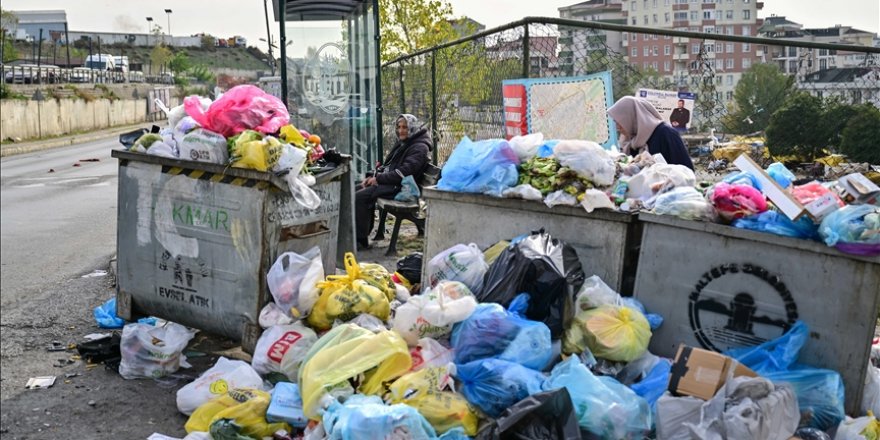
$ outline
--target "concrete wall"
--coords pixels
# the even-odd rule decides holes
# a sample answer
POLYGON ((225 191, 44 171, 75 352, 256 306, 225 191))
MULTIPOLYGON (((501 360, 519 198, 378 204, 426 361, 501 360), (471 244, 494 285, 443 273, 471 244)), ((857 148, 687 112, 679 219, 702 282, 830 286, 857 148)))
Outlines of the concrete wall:
MULTIPOLYGON (((155 120, 155 115, 147 114, 147 103, 145 98, 136 100, 130 99, 111 100, 99 99, 89 102, 79 99, 68 99, 39 101, 27 100, 0 100, 0 139, 14 138, 31 139, 97 130, 117 126, 133 124, 155 120)), ((178 105, 177 101, 169 106, 178 105)))
POLYGON ((229 75, 233 77, 241 77, 253 79, 256 79, 261 76, 265 76, 271 74, 271 69, 267 67, 265 70, 251 70, 243 69, 221 68, 210 68, 209 70, 216 75, 224 74, 229 75))

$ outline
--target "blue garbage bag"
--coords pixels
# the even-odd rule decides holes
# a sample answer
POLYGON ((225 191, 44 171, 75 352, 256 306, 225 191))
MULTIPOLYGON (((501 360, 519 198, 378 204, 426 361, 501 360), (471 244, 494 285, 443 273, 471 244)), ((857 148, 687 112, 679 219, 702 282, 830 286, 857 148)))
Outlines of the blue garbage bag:
POLYGON ((840 423, 844 416, 844 386, 840 374, 831 370, 813 368, 796 363, 799 352, 809 338, 809 330, 804 322, 799 321, 782 336, 754 347, 729 350, 726 354, 734 358, 760 375, 775 383, 786 383, 792 386, 796 394, 802 417, 802 425, 827 430, 840 423))
POLYGON ((848 205, 833 212, 823 219, 819 231, 827 246, 833 246, 839 243, 849 243, 880 244, 880 233, 876 233, 880 225, 880 206, 867 205, 848 205))
POLYGON ((775 384, 787 383, 794 389, 801 414, 801 425, 819 429, 825 431, 837 426, 845 417, 845 395, 844 384, 840 374, 832 370, 813 368, 797 364, 793 369, 786 371, 769 372, 761 375, 775 384))
POLYGON ((541 392, 545 378, 541 372, 530 369, 516 363, 491 358, 478 360, 462 365, 456 365, 454 375, 461 383, 461 392, 470 403, 476 406, 486 414, 493 418, 497 418, 508 408, 525 397, 541 392))
POLYGON ((643 439, 652 429, 652 413, 647 401, 613 378, 608 376, 597 377, 581 363, 578 357, 572 356, 555 366, 545 384, 545 390, 566 388, 570 395, 581 427, 599 438, 608 439, 643 439))
POLYGON ((774 162, 765 171, 783 188, 788 188, 796 177, 792 172, 785 167, 785 165, 779 162, 774 162))
POLYGON ((503 190, 516 185, 518 178, 517 167, 519 160, 515 152, 505 139, 494 139, 475 142, 465 136, 453 151, 442 170, 440 179, 437 186, 439 190, 470 193, 482 193, 500 197, 503 190))
POLYGON ((802 216, 798 221, 794 222, 784 215, 771 210, 735 220, 732 224, 733 227, 795 238, 818 239, 818 226, 807 216, 802 216))
POLYGON ((729 184, 734 185, 748 185, 760 190, 761 186, 760 182, 752 175, 748 173, 744 172, 737 172, 729 175, 725 177, 722 181, 729 184))
POLYGON ((469 438, 463 434, 463 428, 455 428, 438 437, 435 430, 425 418, 413 407, 404 404, 386 405, 379 396, 353 395, 343 403, 333 401, 323 414, 323 424, 328 440, 384 440, 388 438, 396 438, 395 434, 406 433, 407 438, 418 440, 463 440, 469 438))
POLYGON ((630 388, 638 395, 646 399, 653 412, 656 408, 656 403, 667 389, 670 376, 672 363, 666 359, 660 359, 642 380, 631 385, 630 388))
POLYGON ((508 310, 498 304, 492 303, 479 304, 470 318, 454 325, 450 341, 455 355, 455 364, 465 364, 479 359, 496 358, 517 363, 532 369, 541 370, 549 363, 553 355, 550 329, 543 322, 528 320, 524 316, 528 308, 529 294, 520 294, 512 301, 508 310))
POLYGON ((802 321, 797 321, 787 332, 780 337, 763 343, 757 346, 727 350, 725 354, 735 359, 760 375, 772 372, 787 371, 796 362, 799 352, 809 338, 809 331, 807 325, 802 321))
POLYGON ((553 155, 555 146, 561 141, 558 140, 549 140, 544 142, 544 144, 539 147, 537 151, 537 156, 541 158, 545 158, 549 157, 553 155))
POLYGON ((100 306, 96 307, 94 310, 94 316, 99 327, 110 329, 116 329, 121 328, 125 325, 125 321, 116 315, 116 298, 113 297, 100 306))

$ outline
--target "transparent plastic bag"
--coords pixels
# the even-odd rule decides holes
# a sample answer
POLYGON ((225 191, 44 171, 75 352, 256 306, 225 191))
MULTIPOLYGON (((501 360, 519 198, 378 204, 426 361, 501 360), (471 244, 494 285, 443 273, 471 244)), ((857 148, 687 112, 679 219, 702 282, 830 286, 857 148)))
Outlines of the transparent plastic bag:
POLYGON ((615 209, 615 205, 605 192, 594 189, 588 189, 584 194, 583 200, 581 202, 581 206, 583 206, 588 213, 592 213, 595 209, 615 209))
POLYGON ((260 313, 258 321, 260 325, 263 329, 267 329, 273 326, 290 324, 294 321, 286 312, 273 302, 268 302, 263 308, 260 313))
POLYGON ((650 326, 643 314, 637 310, 624 306, 605 305, 585 311, 578 311, 572 325, 565 334, 563 338, 563 353, 582 353, 586 347, 598 358, 614 361, 625 362, 630 362, 640 357, 646 352, 651 336, 650 326))
POLYGON ((660 215, 672 215, 687 220, 715 221, 717 215, 714 207, 694 187, 677 187, 656 197, 653 206, 653 213, 660 215))
POLYGON ((290 375, 290 367, 286 370, 282 368, 284 359, 289 356, 297 357, 301 359, 317 340, 315 332, 299 322, 291 324, 271 327, 263 332, 258 341, 254 350, 252 365, 259 374, 267 374, 273 372, 278 372, 290 375))
POLYGON ((319 289, 316 285, 324 279, 324 273, 320 248, 316 246, 301 254, 286 252, 279 256, 269 270, 266 277, 268 287, 277 305, 289 316, 298 318, 309 314, 317 301, 319 296, 319 289))
POLYGON ((576 310, 580 311, 584 311, 604 305, 619 305, 621 301, 620 295, 612 289, 596 274, 586 279, 580 290, 578 292, 575 301, 576 310))
POLYGON ((687 167, 682 165, 656 164, 642 170, 634 176, 628 181, 628 189, 626 195, 626 199, 637 199, 646 200, 659 193, 667 191, 673 188, 684 187, 694 187, 696 184, 696 177, 693 171, 687 167))
POLYGON ((280 172, 287 170, 296 175, 300 174, 303 167, 307 160, 307 152, 290 144, 283 144, 281 148, 281 153, 277 162, 273 168, 273 172, 280 172))
POLYGON ((862 410, 867 413, 869 411, 875 414, 880 413, 880 368, 878 368, 869 362, 867 373, 866 373, 862 405, 862 410))
POLYGON ((441 252, 429 260, 426 269, 426 274, 430 286, 435 286, 441 281, 445 280, 461 282, 467 286, 471 292, 479 291, 482 286, 483 278, 489 267, 485 261, 482 253, 475 243, 467 244, 458 244, 441 252))
POLYGON ((156 326, 139 323, 126 324, 123 329, 120 346, 121 354, 121 361, 119 367, 119 374, 126 379, 149 378, 158 379, 174 373, 182 366, 188 366, 183 351, 194 336, 194 332, 179 324, 169 322, 162 326, 156 326))
POLYGON ((819 228, 819 233, 827 245, 832 246, 843 243, 880 244, 880 207, 872 205, 848 205, 830 214, 824 218, 819 228))
POLYGON ((877 440, 878 423, 876 417, 872 414, 869 415, 853 419, 849 417, 839 423, 834 440, 877 440))
POLYGON ((437 187, 438 190, 471 193, 482 193, 500 197, 504 189, 514 186, 518 179, 517 166, 519 162, 517 155, 506 140, 498 139, 493 139, 475 142, 465 136, 453 151, 443 168, 437 187))
POLYGON ((547 207, 551 208, 558 205, 567 206, 576 206, 578 203, 577 197, 568 193, 563 190, 559 190, 554 192, 550 193, 544 198, 544 202, 547 207))
POLYGON ((329 406, 323 418, 324 429, 329 440, 381 440, 402 438, 424 440, 431 440, 437 438, 436 432, 427 420, 414 408, 405 404, 386 405, 380 398, 373 396, 354 395, 343 403, 334 402, 329 406))
POLYGON ((759 190, 747 185, 732 185, 722 182, 715 185, 709 194, 709 198, 719 215, 725 220, 730 221, 764 212, 769 208, 765 196, 759 190))
POLYGON ((543 200, 543 196, 539 190, 528 184, 523 184, 503 190, 502 197, 537 201, 543 200))
POLYGON ((470 291, 464 284, 453 281, 440 281, 436 287, 430 289, 421 295, 413 296, 396 310, 392 323, 393 328, 405 339, 410 346, 416 345, 420 338, 426 337, 438 339, 447 337, 451 333, 453 324, 460 322, 468 318, 477 306, 477 302, 470 291))
POLYGON ((607 439, 643 439, 653 429, 652 412, 647 401, 625 386, 608 376, 597 377, 586 368, 575 355, 554 366, 545 385, 545 389, 566 388, 569 392, 581 427, 600 438, 607 439))
POLYGON ((508 141, 511 147, 516 153, 520 161, 524 162, 536 156, 538 149, 544 142, 544 138, 542 133, 533 133, 531 134, 514 136, 508 141))
POLYGON ((768 166, 766 172, 784 189, 789 187, 796 177, 792 172, 785 167, 785 165, 779 162, 775 162, 768 166))
POLYGON ((185 415, 191 415, 197 408, 211 400, 225 394, 228 390, 238 388, 249 388, 258 389, 263 386, 263 381, 259 374, 246 362, 238 360, 230 360, 221 356, 214 365, 192 382, 179 389, 176 394, 176 401, 178 410, 185 415))
POLYGON ((490 417, 496 418, 513 404, 528 396, 542 391, 545 378, 542 373, 525 367, 517 363, 496 359, 481 359, 461 365, 456 365, 454 375, 461 383, 461 392, 471 404, 475 405, 490 417))
POLYGON ((424 368, 435 367, 442 367, 454 362, 454 353, 450 350, 435 340, 430 338, 421 338, 415 347, 410 350, 412 361, 412 371, 418 371, 424 368))
POLYGON ((552 343, 549 329, 544 323, 523 318, 528 306, 529 294, 521 294, 511 304, 508 311, 498 304, 486 303, 480 304, 469 318, 455 325, 450 342, 454 352, 457 365, 481 359, 495 358, 518 363, 532 369, 541 370, 548 364, 552 356, 552 343))
POLYGON ((578 140, 561 140, 554 148, 554 155, 559 161, 562 166, 572 169, 582 177, 588 179, 597 186, 609 186, 613 184, 616 170, 616 165, 613 157, 603 148, 598 144, 594 142, 578 140))
POLYGON ((182 159, 203 162, 218 164, 225 164, 229 161, 227 141, 226 138, 219 134, 202 128, 196 128, 183 135, 178 142, 179 157, 182 159))
POLYGON ((395 196, 393 200, 403 202, 416 202, 419 198, 421 194, 418 186, 413 176, 410 175, 405 177, 401 181, 401 189, 395 196))
POLYGON ((205 110, 199 98, 195 96, 187 97, 184 101, 185 112, 203 127, 226 137, 231 137, 245 130, 250 129, 266 134, 275 133, 283 126, 288 124, 290 116, 284 103, 279 99, 252 85, 239 85, 228 90, 205 110))

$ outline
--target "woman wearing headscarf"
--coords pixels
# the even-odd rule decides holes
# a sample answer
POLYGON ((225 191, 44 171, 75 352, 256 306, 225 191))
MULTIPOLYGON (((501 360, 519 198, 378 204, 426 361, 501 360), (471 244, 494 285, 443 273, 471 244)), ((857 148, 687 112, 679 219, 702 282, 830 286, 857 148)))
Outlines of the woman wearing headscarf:
POLYGON ((682 139, 679 133, 673 128, 665 123, 661 116, 651 103, 644 99, 629 96, 625 96, 616 102, 608 111, 609 116, 615 121, 618 132, 622 135, 621 150, 624 154, 635 155, 646 149, 651 155, 660 153, 669 164, 677 164, 686 166, 693 170, 693 164, 682 139))
POLYGON ((398 140, 385 159, 375 172, 364 180, 355 196, 355 213, 357 244, 359 249, 370 248, 368 237, 374 226, 375 208, 377 198, 392 198, 401 190, 401 182, 403 178, 410 175, 419 182, 429 161, 429 153, 433 146, 427 128, 423 128, 415 116, 408 114, 400 114, 395 121, 395 130, 398 140))

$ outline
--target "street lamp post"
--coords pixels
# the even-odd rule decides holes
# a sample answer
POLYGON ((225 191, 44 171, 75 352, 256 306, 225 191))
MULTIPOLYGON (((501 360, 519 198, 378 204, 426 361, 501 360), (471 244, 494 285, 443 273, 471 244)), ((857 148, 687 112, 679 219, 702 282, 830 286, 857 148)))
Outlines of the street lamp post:
POLYGON ((146 17, 147 23, 148 21, 147 40, 147 44, 149 47, 149 36, 152 30, 152 24, 153 18, 151 17, 146 17))
POLYGON ((168 32, 167 32, 169 36, 171 36, 170 17, 172 10, 170 9, 164 9, 165 14, 166 12, 167 18, 168 32))

